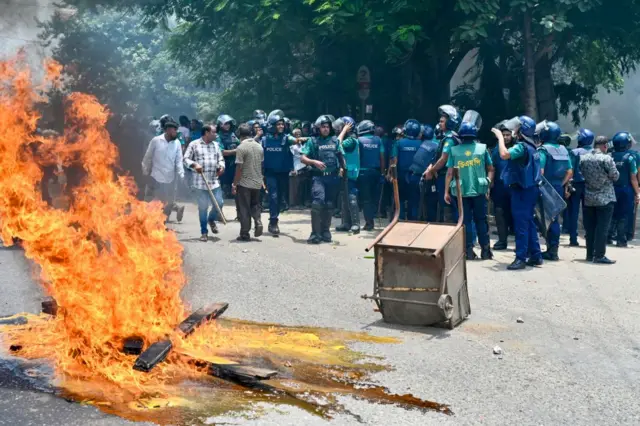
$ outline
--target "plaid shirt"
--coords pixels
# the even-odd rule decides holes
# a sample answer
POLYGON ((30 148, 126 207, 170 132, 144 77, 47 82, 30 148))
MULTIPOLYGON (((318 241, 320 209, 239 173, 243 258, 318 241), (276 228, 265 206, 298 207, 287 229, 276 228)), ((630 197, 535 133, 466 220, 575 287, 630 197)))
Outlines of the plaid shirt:
POLYGON ((595 149, 590 153, 580 156, 579 168, 585 180, 585 193, 584 206, 604 206, 612 202, 616 202, 614 183, 619 177, 619 173, 612 157, 603 153, 599 149, 595 149))
MULTIPOLYGON (((220 186, 219 180, 217 174, 218 170, 225 170, 225 162, 219 145, 215 140, 207 144, 200 138, 190 143, 184 155, 184 165, 192 170, 195 164, 199 164, 203 169, 203 173, 212 189, 216 188, 220 186)), ((207 189, 204 179, 200 173, 195 172, 193 176, 192 185, 193 188, 205 190, 207 189)))

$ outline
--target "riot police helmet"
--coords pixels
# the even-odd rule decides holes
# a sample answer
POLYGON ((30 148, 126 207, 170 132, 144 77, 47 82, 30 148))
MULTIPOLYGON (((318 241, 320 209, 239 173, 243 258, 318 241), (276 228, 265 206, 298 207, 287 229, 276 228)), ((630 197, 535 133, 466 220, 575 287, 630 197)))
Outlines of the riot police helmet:
POLYGON ((577 138, 578 146, 581 147, 585 146, 592 145, 595 139, 595 135, 591 130, 584 128, 582 128, 578 130, 577 134, 577 138))
POLYGON ((324 136, 322 134, 322 127, 326 125, 328 125, 329 129, 329 134, 333 131, 332 125, 333 121, 329 115, 320 115, 314 123, 317 130, 317 132, 320 136, 324 136))
POLYGON ((291 120, 287 117, 283 117, 283 119, 285 126, 285 131, 286 133, 290 133, 291 131, 291 120))
POLYGON ((464 139, 468 139, 477 138, 477 129, 475 124, 468 122, 463 122, 460 126, 458 133, 459 136, 464 139))
POLYGON ((434 131, 433 127, 427 124, 423 124, 422 129, 422 139, 425 140, 433 140, 434 138, 434 131))
POLYGON ((542 128, 540 130, 539 135, 540 141, 544 143, 549 142, 556 142, 562 133, 561 129, 554 121, 548 121, 544 120, 542 124, 542 128))
POLYGON ((455 131, 459 126, 461 120, 460 115, 458 111, 454 106, 450 105, 442 105, 438 108, 438 112, 441 117, 445 117, 446 121, 446 129, 451 131, 455 131))
POLYGON ((373 133, 375 129, 375 124, 370 120, 364 120, 357 124, 356 131, 359 137, 360 136, 373 133))
POLYGON ((441 125, 440 127, 440 123, 437 123, 434 129, 435 138, 439 140, 443 138, 443 131, 441 125))
POLYGON ((266 125, 266 132, 271 134, 275 134, 277 130, 277 125, 280 121, 281 122, 285 123, 284 117, 277 115, 272 115, 270 114, 267 120, 266 125))
POLYGON ((255 111, 254 109, 253 116, 254 120, 266 120, 267 116, 264 110, 256 109, 255 111))
POLYGON ((614 135, 611 142, 615 151, 624 151, 628 149, 631 145, 633 140, 631 134, 627 132, 619 132, 614 135))
POLYGON ((223 114, 218 117, 216 121, 217 131, 220 132, 222 131, 222 127, 226 124, 230 124, 230 127, 229 132, 234 132, 234 131, 236 127, 236 122, 234 118, 229 115, 225 114, 223 114))
POLYGON ((518 133, 529 142, 533 142, 536 130, 536 122, 530 117, 524 115, 517 118, 519 124, 518 129, 518 133))
POLYGON ((561 134, 558 138, 557 140, 558 144, 562 145, 568 148, 570 146, 571 142, 571 135, 567 134, 561 134))
POLYGON ((395 126, 392 131, 394 138, 395 139, 401 138, 403 135, 403 131, 402 127, 398 126, 395 126))
POLYGON ((278 109, 277 109, 270 112, 267 117, 267 122, 269 118, 269 117, 277 115, 277 116, 281 117, 281 118, 285 116, 284 112, 282 110, 278 109))
POLYGON ((414 119, 410 119, 405 122, 405 123, 403 127, 404 133, 405 136, 411 138, 417 138, 419 135, 421 130, 421 126, 419 122, 414 119))

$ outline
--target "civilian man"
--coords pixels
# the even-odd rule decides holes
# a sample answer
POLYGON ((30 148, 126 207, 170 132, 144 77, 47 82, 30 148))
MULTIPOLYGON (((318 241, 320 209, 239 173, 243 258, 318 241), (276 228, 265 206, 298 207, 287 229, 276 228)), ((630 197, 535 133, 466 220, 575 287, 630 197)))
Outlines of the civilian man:
POLYGON ((184 179, 184 175, 182 151, 177 132, 178 125, 174 120, 169 120, 164 123, 164 133, 153 138, 150 142, 142 162, 142 171, 145 176, 151 176, 150 187, 153 199, 161 201, 163 205, 163 210, 167 221, 175 202, 176 174, 180 179, 184 179))
POLYGON ((252 133, 248 124, 241 124, 238 129, 238 136, 241 142, 236 151, 236 169, 231 191, 236 197, 237 208, 241 227, 239 241, 250 241, 251 218, 253 218, 255 223, 254 236, 259 237, 263 232, 263 226, 261 220, 261 192, 263 181, 262 166, 264 159, 264 150, 260 143, 251 137, 252 133))
POLYGON ((219 178, 225 172, 225 162, 219 145, 216 141, 216 129, 210 125, 204 125, 202 129, 202 137, 190 143, 185 153, 184 165, 196 172, 193 177, 192 186, 196 195, 198 207, 201 232, 200 240, 204 242, 208 241, 207 223, 209 225, 213 234, 218 234, 218 229, 215 221, 221 219, 216 208, 208 209, 212 202, 207 185, 207 181, 220 209, 223 207, 223 198, 219 178))
POLYGON ((616 262, 605 257, 606 252, 607 234, 613 213, 616 197, 613 183, 619 179, 619 173, 612 157, 607 155, 608 139, 602 135, 595 138, 594 149, 590 152, 580 157, 579 168, 585 182, 585 188, 583 210, 583 222, 586 234, 586 247, 587 253, 586 260, 601 264, 613 264, 616 262))

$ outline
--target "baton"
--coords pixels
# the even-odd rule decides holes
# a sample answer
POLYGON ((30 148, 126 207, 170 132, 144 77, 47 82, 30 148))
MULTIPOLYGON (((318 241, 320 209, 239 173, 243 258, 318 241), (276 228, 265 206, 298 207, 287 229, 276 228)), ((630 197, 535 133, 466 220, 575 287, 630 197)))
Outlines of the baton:
POLYGON ((227 223, 226 219, 212 191, 209 183, 204 174, 202 170, 199 172, 205 183, 214 207, 218 213, 223 224, 226 225, 227 223))

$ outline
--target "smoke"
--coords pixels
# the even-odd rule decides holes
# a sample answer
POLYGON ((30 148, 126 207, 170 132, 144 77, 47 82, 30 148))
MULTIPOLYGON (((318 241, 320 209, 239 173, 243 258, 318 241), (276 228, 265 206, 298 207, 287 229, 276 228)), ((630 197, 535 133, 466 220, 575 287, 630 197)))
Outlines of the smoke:
MULTIPOLYGON (((616 133, 620 131, 628 131, 637 136, 640 135, 640 122, 637 111, 640 109, 640 74, 634 73, 626 77, 622 93, 613 92, 609 93, 604 90, 600 90, 597 97, 600 105, 595 105, 590 108, 586 118, 582 120, 581 127, 590 128, 596 135, 604 135, 610 138, 616 133)), ((571 133, 574 127, 569 117, 563 117, 558 121, 564 132, 571 133)))

